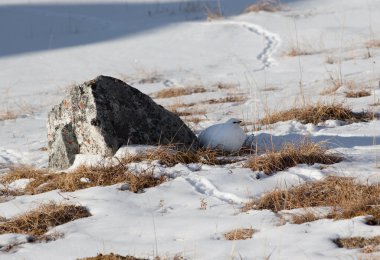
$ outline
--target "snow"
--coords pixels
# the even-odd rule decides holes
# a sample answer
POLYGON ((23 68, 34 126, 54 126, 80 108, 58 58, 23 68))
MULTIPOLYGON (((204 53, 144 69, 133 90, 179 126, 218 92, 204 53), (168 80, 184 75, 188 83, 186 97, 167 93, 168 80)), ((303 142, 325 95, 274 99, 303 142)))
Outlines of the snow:
MULTIPOLYGON (((169 87, 205 86, 208 92, 179 97, 154 100, 164 106, 179 103, 194 103, 236 95, 248 97, 244 103, 196 104, 207 113, 198 117, 204 121, 190 125, 196 133, 234 117, 250 122, 262 117, 269 111, 286 109, 298 104, 325 101, 345 102, 357 112, 368 109, 380 113, 379 99, 380 93, 379 48, 366 48, 366 41, 380 39, 380 2, 376 0, 327 0, 281 1, 287 6, 284 11, 272 13, 263 12, 242 14, 242 10, 253 1, 243 0, 221 0, 220 5, 225 15, 224 19, 207 22, 205 18, 205 4, 215 11, 219 1, 137 0, 1 0, 0 5, 0 32, 2 36, 0 46, 0 115, 5 111, 16 111, 19 115, 16 119, 0 121, 0 175, 14 165, 33 165, 40 168, 47 167, 46 118, 51 108, 61 100, 70 85, 83 82, 102 74, 121 78, 148 95, 169 87), (372 96, 353 99, 344 97, 351 81, 369 91, 372 96), (334 94, 321 95, 341 73, 344 85, 334 94), (297 44, 310 55, 292 57, 285 55, 289 48, 297 44), (214 85, 218 82, 235 85, 233 89, 219 89, 214 85), (328 56, 341 62, 325 63, 328 56), (155 78, 150 84, 147 78, 155 78)), ((336 221, 323 219, 299 225, 281 222, 281 217, 301 212, 297 210, 274 213, 268 210, 241 212, 242 203, 277 188, 287 188, 307 182, 320 180, 329 175, 352 177, 363 183, 380 183, 380 120, 349 124, 332 119, 317 125, 291 121, 279 122, 259 130, 247 125, 247 136, 254 136, 255 145, 261 148, 269 144, 279 148, 283 142, 298 142, 306 138, 319 142, 326 141, 332 151, 340 153, 345 159, 341 162, 327 167, 299 165, 270 176, 242 167, 242 162, 219 166, 199 164, 179 164, 169 168, 156 162, 133 163, 127 166, 136 172, 152 167, 156 175, 167 174, 171 180, 137 195, 129 192, 126 184, 90 188, 73 192, 52 191, 36 195, 15 196, 12 200, 0 200, 0 217, 10 218, 38 207, 42 203, 52 201, 79 204, 87 207, 93 215, 51 229, 48 233, 63 232, 63 237, 47 243, 29 243, 26 234, 0 234, 0 246, 16 245, 11 252, 0 251, 0 259, 74 259, 112 252, 122 255, 144 257, 184 255, 186 259, 357 259, 362 256, 359 250, 340 249, 331 241, 339 237, 380 235, 379 227, 366 225, 363 217, 336 221), (251 227, 259 231, 250 240, 226 241, 222 234, 233 229, 251 227)), ((95 155, 78 155, 70 171, 83 164, 111 163, 126 154, 137 154, 153 147, 127 145, 119 150, 113 159, 95 155)), ((9 188, 20 189, 31 180, 23 179, 13 182, 9 188)), ((326 208, 312 208, 324 215, 326 208)))

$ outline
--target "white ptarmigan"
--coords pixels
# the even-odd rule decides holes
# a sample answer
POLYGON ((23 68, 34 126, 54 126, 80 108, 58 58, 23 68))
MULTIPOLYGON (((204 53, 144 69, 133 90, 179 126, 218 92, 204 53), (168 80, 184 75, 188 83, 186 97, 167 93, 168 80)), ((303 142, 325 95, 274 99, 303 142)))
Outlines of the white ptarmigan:
POLYGON ((220 124, 213 125, 207 128, 201 132, 198 138, 201 146, 205 148, 216 149, 221 149, 228 152, 235 152, 240 150, 246 138, 246 136, 243 130, 240 126, 241 120, 234 118, 230 118, 227 122, 220 124))

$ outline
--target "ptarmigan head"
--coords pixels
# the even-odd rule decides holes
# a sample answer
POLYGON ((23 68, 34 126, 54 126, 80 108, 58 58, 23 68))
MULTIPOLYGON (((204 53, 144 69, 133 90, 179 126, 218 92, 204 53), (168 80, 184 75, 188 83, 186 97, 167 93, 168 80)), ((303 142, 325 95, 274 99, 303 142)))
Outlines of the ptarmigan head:
POLYGON ((242 120, 234 118, 229 119, 228 122, 227 120, 225 124, 230 124, 241 125, 239 124, 243 121, 242 120))

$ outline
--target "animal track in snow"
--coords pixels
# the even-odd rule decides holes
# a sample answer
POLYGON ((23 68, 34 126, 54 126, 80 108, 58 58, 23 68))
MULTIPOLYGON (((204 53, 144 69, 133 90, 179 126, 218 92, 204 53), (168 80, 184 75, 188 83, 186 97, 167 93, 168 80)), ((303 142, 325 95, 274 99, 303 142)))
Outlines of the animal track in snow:
POLYGON ((203 177, 199 176, 189 176, 184 179, 187 181, 200 193, 210 196, 212 196, 220 200, 229 203, 241 204, 245 201, 234 194, 225 192, 223 192, 217 189, 214 184, 213 184, 207 179, 203 177))
POLYGON ((271 66, 271 65, 275 63, 274 59, 272 57, 273 54, 277 49, 281 42, 281 41, 280 37, 276 34, 264 29, 264 28, 258 25, 247 22, 231 21, 223 21, 219 23, 225 24, 234 25, 246 28, 249 31, 258 35, 259 36, 263 37, 266 43, 266 45, 264 49, 257 55, 257 59, 261 61, 263 63, 263 67, 260 68, 254 71, 260 71, 271 66))

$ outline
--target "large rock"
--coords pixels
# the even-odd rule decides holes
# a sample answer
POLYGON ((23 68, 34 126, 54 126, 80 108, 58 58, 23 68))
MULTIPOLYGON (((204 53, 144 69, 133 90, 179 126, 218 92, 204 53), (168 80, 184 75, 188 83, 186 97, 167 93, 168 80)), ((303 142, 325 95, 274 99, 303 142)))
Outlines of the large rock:
POLYGON ((53 108, 48 117, 48 135, 49 169, 54 170, 66 169, 73 163, 76 154, 98 154, 111 157, 121 145, 136 144, 147 144, 151 145, 164 144, 175 144, 184 148, 194 147, 197 143, 197 139, 194 134, 179 117, 156 104, 150 97, 121 81, 112 77, 100 76, 93 80, 73 87, 70 92, 61 103, 53 108))

